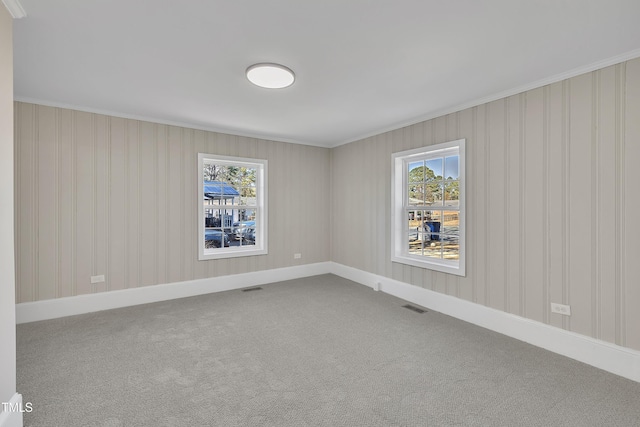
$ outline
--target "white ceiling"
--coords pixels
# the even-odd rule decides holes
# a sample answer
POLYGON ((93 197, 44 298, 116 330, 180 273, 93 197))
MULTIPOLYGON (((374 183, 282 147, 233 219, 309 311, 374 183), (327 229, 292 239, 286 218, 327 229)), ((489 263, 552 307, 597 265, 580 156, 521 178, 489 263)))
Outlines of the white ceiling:
POLYGON ((332 147, 583 72, 640 56, 640 0, 178 0, 19 0, 28 16, 14 22, 15 99, 268 139, 332 147), (279 62, 296 72, 295 85, 283 90, 260 89, 247 81, 244 69, 257 62, 279 62))

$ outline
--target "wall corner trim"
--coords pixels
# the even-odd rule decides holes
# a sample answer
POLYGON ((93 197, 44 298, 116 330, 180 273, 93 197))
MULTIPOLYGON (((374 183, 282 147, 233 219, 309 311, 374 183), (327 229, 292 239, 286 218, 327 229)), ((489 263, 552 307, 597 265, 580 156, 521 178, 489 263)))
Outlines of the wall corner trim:
POLYGON ((3 4, 4 4, 8 11, 14 19, 20 19, 26 17, 27 15, 19 0, 2 0, 3 4))
POLYGON ((381 291, 419 305, 519 340, 640 383, 640 352, 525 318, 454 297, 336 263, 331 261, 331 273, 364 285, 373 288, 379 283, 381 291))
POLYGON ((0 402, 1 403, 8 403, 10 408, 17 408, 18 410, 3 411, 3 407, 0 407, 0 427, 23 427, 23 414, 22 395, 16 392, 12 397, 9 402, 0 402))
POLYGON ((135 288, 38 301, 16 304, 16 323, 20 324, 124 307, 188 297, 231 290, 306 277, 330 273, 330 262, 325 262, 224 276, 223 276, 135 288))

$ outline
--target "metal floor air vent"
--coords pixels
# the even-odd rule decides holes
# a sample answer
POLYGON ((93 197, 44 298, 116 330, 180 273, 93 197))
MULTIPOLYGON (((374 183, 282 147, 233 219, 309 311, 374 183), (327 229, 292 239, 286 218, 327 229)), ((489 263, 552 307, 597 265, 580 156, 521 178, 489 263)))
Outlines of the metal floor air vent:
POLYGON ((403 306, 402 307, 413 311, 419 313, 424 313, 427 311, 425 310, 409 304, 403 306))
POLYGON ((262 288, 260 287, 254 287, 252 288, 247 288, 242 290, 242 292, 246 292, 253 291, 262 290, 262 288))

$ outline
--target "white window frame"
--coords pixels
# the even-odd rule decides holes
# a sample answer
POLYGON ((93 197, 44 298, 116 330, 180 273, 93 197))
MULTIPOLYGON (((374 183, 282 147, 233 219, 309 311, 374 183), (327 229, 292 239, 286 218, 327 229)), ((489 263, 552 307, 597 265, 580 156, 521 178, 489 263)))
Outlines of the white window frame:
POLYGON ((466 250, 465 233, 465 139, 448 142, 395 153, 392 156, 392 181, 391 240, 392 244, 391 261, 461 276, 465 276, 465 254, 466 250), (408 249, 409 245, 408 214, 409 210, 457 210, 424 205, 420 206, 410 206, 408 198, 408 164, 415 161, 451 155, 455 153, 459 156, 459 232, 459 260, 440 259, 410 254, 408 249))
POLYGON ((198 195, 197 200, 198 222, 198 233, 197 237, 198 247, 198 260, 207 260, 268 254, 267 233, 268 228, 267 189, 267 170, 268 164, 267 160, 224 156, 205 153, 198 153, 198 195), (221 209, 242 209, 255 210, 256 214, 255 237, 255 245, 215 248, 205 249, 205 206, 203 202, 204 186, 203 172, 205 163, 213 163, 221 165, 256 168, 256 205, 222 205, 221 209))

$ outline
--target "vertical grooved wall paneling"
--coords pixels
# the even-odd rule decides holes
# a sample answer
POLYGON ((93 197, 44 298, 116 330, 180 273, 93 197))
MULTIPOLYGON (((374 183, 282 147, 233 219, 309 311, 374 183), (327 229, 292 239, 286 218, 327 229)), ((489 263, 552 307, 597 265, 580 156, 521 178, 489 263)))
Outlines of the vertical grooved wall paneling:
POLYGON ((640 350, 640 311, 637 306, 640 301, 640 251, 640 222, 638 218, 640 210, 640 192, 637 187, 640 182, 640 168, 638 162, 640 155, 640 59, 627 62, 626 71, 626 81, 625 130, 623 137, 622 150, 624 162, 624 177, 622 197, 623 210, 622 223, 622 232, 625 237, 623 251, 621 255, 624 263, 623 279, 624 323, 623 321, 625 345, 640 350))
POLYGON ((592 215, 592 188, 591 176, 592 172, 591 149, 593 127, 592 118, 592 86, 593 72, 571 79, 570 110, 570 137, 569 141, 570 149, 570 171, 569 175, 570 189, 568 196, 571 209, 569 215, 569 235, 571 249, 569 253, 569 267, 571 279, 569 283, 570 304, 580 306, 580 310, 573 310, 570 318, 572 330, 585 335, 593 336, 592 321, 592 280, 591 269, 592 253, 594 249, 592 245, 593 226, 592 215))
MULTIPOLYGON (((76 192, 75 205, 75 245, 76 253, 71 255, 75 258, 75 294, 84 294, 91 293, 92 289, 89 278, 96 274, 94 268, 95 233, 94 208, 94 169, 95 163, 93 123, 93 115, 89 113, 79 112, 68 110, 59 110, 59 116, 69 118, 65 120, 61 119, 61 126, 68 128, 73 136, 72 141, 76 148, 75 163, 76 172, 75 181, 76 192)), ((47 253, 40 253, 41 257, 47 258, 47 253)), ((40 110, 44 110, 44 107, 36 107, 40 110)), ((18 286, 23 285, 18 280, 18 286)))
MULTIPOLYGON (((471 219, 469 226, 466 230, 475 229, 476 234, 475 245, 472 252, 475 256, 473 266, 473 273, 475 281, 476 291, 476 302, 487 306, 487 297, 488 295, 486 282, 488 265, 487 260, 487 248, 489 244, 487 240, 489 235, 486 225, 487 218, 486 213, 488 211, 487 184, 487 160, 486 139, 487 135, 485 131, 486 127, 485 112, 486 114, 486 106, 483 105, 475 107, 473 139, 475 144, 474 157, 470 161, 474 163, 475 171, 476 172, 474 181, 475 187, 474 213, 471 219)), ((467 260, 472 260, 468 256, 467 260)), ((438 142, 444 142, 442 139, 438 142)))
POLYGON ((617 172, 616 153, 616 67, 610 67, 601 71, 599 78, 597 113, 598 118, 597 135, 597 141, 594 169, 597 173, 597 178, 594 183, 597 189, 598 201, 595 205, 598 226, 597 235, 598 241, 596 246, 597 254, 597 293, 594 299, 597 303, 596 312, 598 320, 597 338, 616 343, 616 282, 616 235, 615 231, 616 215, 616 176, 617 172))
MULTIPOLYGON (((547 205, 544 213, 548 219, 547 227, 548 261, 548 302, 564 302, 564 269, 563 265, 564 255, 564 205, 565 201, 564 184, 564 148, 563 131, 564 127, 563 116, 563 83, 556 83, 548 87, 548 97, 545 105, 547 121, 547 143, 548 149, 547 156, 548 160, 547 169, 547 184, 545 188, 547 205)), ((560 316, 548 313, 545 322, 557 327, 563 327, 563 320, 560 316)))
POLYGON ((16 225, 17 271, 16 287, 18 303, 167 283, 329 261, 329 185, 330 150, 325 148, 254 139, 19 102, 15 102, 16 225), (268 159, 269 165, 269 251, 268 255, 208 261, 197 261, 197 152, 268 159), (105 283, 90 284, 93 275, 105 275, 105 283), (293 252, 302 253, 302 259, 294 261, 293 252))
MULTIPOLYGON (((447 120, 447 127, 446 134, 447 132, 446 140, 453 140, 458 139, 458 113, 453 113, 446 116, 447 120)), ((459 292, 458 283, 459 285, 459 280, 458 276, 452 275, 444 275, 447 290, 447 294, 454 296, 458 296, 459 292)))
POLYGON ((553 84, 332 149, 332 210, 333 221, 332 261, 448 294, 609 342, 640 350, 640 310, 635 309, 640 299, 640 263, 633 261, 640 258, 640 196, 636 183, 640 182, 640 119, 640 58, 553 84), (389 226, 385 226, 383 236, 377 210, 358 211, 358 219, 343 221, 338 219, 362 206, 354 194, 376 197, 379 212, 390 210, 390 172, 384 187, 376 184, 370 164, 390 164, 391 153, 459 138, 467 139, 467 277, 454 278, 442 273, 390 262, 389 226), (551 313, 550 302, 571 305, 571 317, 551 313), (378 235, 376 240, 344 239, 337 237, 353 233, 357 235, 378 235), (385 260, 366 251, 380 251, 377 245, 385 245, 385 260))
POLYGON ((109 197, 108 225, 109 233, 109 269, 112 273, 108 279, 109 290, 119 290, 124 289, 126 283, 127 229, 126 213, 127 209, 127 150, 126 123, 124 119, 116 118, 111 118, 110 135, 109 170, 110 184, 108 189, 109 197))
MULTIPOLYGON (((110 117, 99 115, 93 115, 94 121, 95 160, 93 197, 94 199, 94 221, 93 228, 95 229, 94 246, 94 258, 93 269, 96 275, 109 271, 109 224, 108 215, 110 202, 109 191, 108 191, 110 176, 109 174, 110 170, 109 164, 110 158, 110 117)), ((105 277, 105 282, 99 283, 92 286, 92 292, 103 292, 109 290, 110 279, 105 277)))
POLYGON ((640 256, 640 194, 634 184, 640 181, 640 120, 640 58, 547 86, 334 148, 328 149, 226 135, 19 102, 15 102, 16 302, 33 301, 332 260, 349 266, 455 296, 640 351, 640 312, 635 307, 640 299, 640 263, 632 262, 640 256), (390 153, 460 138, 467 138, 467 277, 461 278, 390 262, 390 153), (197 152, 265 158, 269 161, 269 255, 258 257, 197 262, 197 223, 196 156, 197 152), (550 301, 571 305, 571 317, 550 312, 550 301), (105 274, 106 283, 90 285, 90 275, 105 274), (292 259, 295 252, 303 253, 301 261, 292 259))
POLYGON ((508 98, 507 144, 505 152, 508 157, 508 194, 504 202, 507 207, 507 214, 508 220, 505 231, 508 235, 507 248, 509 255, 506 262, 508 271, 507 279, 505 285, 508 289, 509 300, 507 302, 508 312, 520 315, 522 314, 520 300, 521 291, 520 282, 521 258, 520 254, 521 250, 520 240, 521 220, 520 197, 521 193, 520 186, 521 179, 520 174, 520 153, 522 149, 520 130, 522 126, 520 113, 522 100, 522 96, 515 95, 508 98))
POLYGON ((491 214, 487 216, 486 220, 491 239, 484 239, 488 244, 488 250, 491 255, 488 260, 488 282, 493 285, 488 288, 489 294, 486 305, 502 311, 506 311, 505 296, 505 272, 504 268, 505 248, 505 231, 503 226, 505 222, 505 210, 501 207, 505 192, 506 179, 505 172, 505 148, 506 138, 503 120, 505 113, 505 100, 499 100, 491 103, 489 108, 487 132, 488 138, 488 161, 489 165, 488 204, 491 214))
POLYGON ((616 275, 615 279, 616 287, 616 344, 625 345, 625 313, 626 309, 625 304, 625 264, 623 255, 625 252, 625 229, 624 231, 625 217, 624 195, 625 189, 625 173, 624 169, 625 163, 625 141, 626 127, 625 123, 626 117, 625 109, 626 103, 626 94, 624 94, 622 88, 626 83, 626 64, 621 64, 616 67, 616 135, 615 139, 616 143, 615 149, 616 153, 615 159, 617 168, 615 192, 616 196, 615 203, 615 235, 617 243, 615 256, 616 262, 616 275))
POLYGON ((57 139, 63 135, 58 134, 56 111, 50 107, 38 112, 37 140, 38 156, 36 160, 37 168, 37 186, 38 195, 37 202, 38 208, 37 212, 38 218, 37 226, 38 252, 41 258, 38 267, 38 275, 40 282, 37 287, 37 297, 44 299, 54 298, 58 296, 57 270, 58 260, 57 250, 50 258, 41 256, 50 248, 57 248, 57 189, 56 185, 57 175, 57 164, 55 160, 57 156, 57 139))
MULTIPOLYGON (((473 213, 475 196, 475 183, 467 179, 466 186, 467 196, 465 200, 467 224, 466 243, 468 248, 476 248, 476 227, 469 227, 469 223, 474 217, 473 213)), ((467 273, 466 277, 459 278, 459 292, 458 297, 474 302, 477 300, 476 293, 476 289, 473 275, 467 273)), ((459 113, 457 139, 462 138, 473 133, 473 119, 474 109, 468 109, 459 113)), ((467 157, 466 170, 466 174, 473 175, 475 168, 475 164, 470 161, 475 155, 475 146, 470 145, 466 145, 466 153, 467 157)), ((470 257, 467 261, 467 269, 473 269, 473 261, 470 257)))
POLYGON ((544 89, 536 89, 527 93, 525 108, 524 149, 522 174, 524 182, 522 186, 523 192, 523 221, 525 225, 523 235, 523 296, 524 316, 539 321, 543 321, 547 307, 544 300, 544 289, 545 279, 543 275, 544 271, 544 238, 547 232, 544 228, 544 219, 545 213, 542 209, 544 205, 543 182, 544 184, 545 163, 543 155, 544 141, 544 89))

